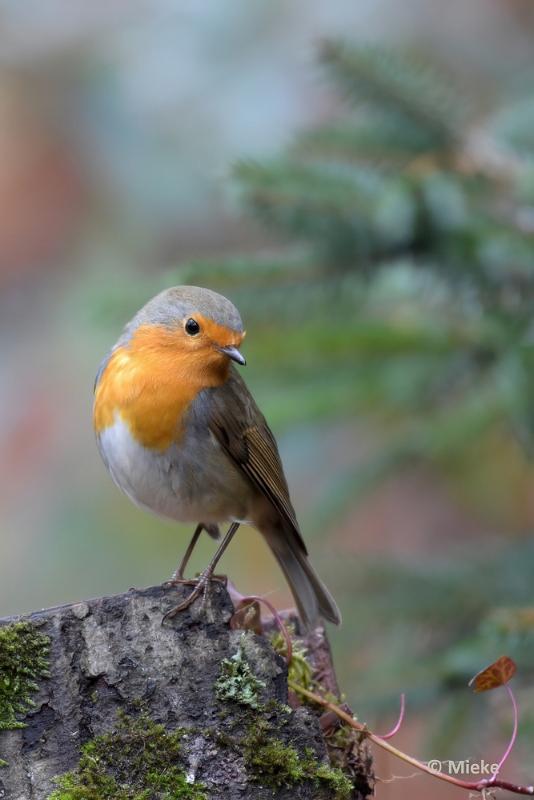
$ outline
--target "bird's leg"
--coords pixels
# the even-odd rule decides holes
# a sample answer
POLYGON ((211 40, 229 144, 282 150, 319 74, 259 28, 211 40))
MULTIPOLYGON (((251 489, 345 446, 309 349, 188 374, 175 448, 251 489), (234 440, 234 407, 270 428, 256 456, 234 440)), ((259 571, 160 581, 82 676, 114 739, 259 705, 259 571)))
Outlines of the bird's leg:
POLYGON ((184 583, 184 573, 190 558, 204 527, 203 523, 199 523, 196 528, 180 564, 173 574, 170 583, 184 583))
POLYGON ((221 543, 207 567, 198 578, 195 587, 184 601, 166 613, 163 619, 171 618, 181 611, 186 609, 205 591, 211 580, 216 566, 222 556, 233 538, 239 527, 240 523, 234 521, 230 526, 221 543))

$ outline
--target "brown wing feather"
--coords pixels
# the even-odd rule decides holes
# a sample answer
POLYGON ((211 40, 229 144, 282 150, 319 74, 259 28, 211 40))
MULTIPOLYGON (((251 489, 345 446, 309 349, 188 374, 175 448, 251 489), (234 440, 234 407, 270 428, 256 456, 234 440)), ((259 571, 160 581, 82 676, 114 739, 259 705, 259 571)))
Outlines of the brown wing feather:
POLYGON ((272 504, 286 524, 290 526, 304 552, 307 552, 290 498, 287 484, 275 439, 265 419, 239 374, 232 368, 229 379, 223 386, 211 391, 209 425, 212 432, 234 463, 272 504))

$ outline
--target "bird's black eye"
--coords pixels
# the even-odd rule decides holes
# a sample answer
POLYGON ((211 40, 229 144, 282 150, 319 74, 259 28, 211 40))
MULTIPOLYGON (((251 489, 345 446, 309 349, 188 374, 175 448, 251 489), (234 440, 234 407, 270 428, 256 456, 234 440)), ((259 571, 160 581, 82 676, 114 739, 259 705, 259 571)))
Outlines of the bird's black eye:
POLYGON ((197 335, 200 331, 200 327, 197 321, 190 317, 185 324, 185 329, 188 334, 192 336, 197 335))

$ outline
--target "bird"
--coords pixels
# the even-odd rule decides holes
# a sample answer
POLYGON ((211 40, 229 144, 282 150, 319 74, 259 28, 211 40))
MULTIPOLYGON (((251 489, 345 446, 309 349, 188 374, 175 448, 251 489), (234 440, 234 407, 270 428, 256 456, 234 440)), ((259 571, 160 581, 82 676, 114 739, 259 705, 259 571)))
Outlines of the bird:
POLYGON ((114 482, 136 505, 172 521, 197 523, 190 545, 172 579, 184 583, 184 569, 203 529, 216 540, 220 535, 220 525, 229 525, 226 535, 186 601, 174 610, 184 609, 209 586, 216 564, 242 523, 256 528, 264 537, 290 587, 303 629, 309 631, 326 620, 338 625, 342 619, 335 600, 312 567, 291 500, 276 440, 238 369, 247 364, 240 348, 246 333, 239 312, 230 300, 210 289, 193 286, 178 286, 166 289, 151 299, 134 315, 100 365, 94 385, 93 421, 99 452, 114 482))

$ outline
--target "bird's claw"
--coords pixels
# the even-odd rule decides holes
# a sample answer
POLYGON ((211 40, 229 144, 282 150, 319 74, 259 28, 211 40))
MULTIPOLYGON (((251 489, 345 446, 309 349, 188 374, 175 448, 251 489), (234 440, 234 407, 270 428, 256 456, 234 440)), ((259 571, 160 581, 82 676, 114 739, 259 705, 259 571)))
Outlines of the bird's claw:
MULTIPOLYGON (((176 573, 174 575, 163 583, 163 587, 167 588, 171 588, 175 586, 187 585, 188 586, 196 586, 202 578, 202 574, 198 574, 195 578, 185 578, 182 574, 176 573)), ((229 578, 225 575, 211 575, 210 580, 219 582, 226 587, 229 578)))
POLYGON ((188 579, 181 575, 174 575, 162 584, 166 588, 171 588, 175 586, 182 585, 194 585, 198 582, 198 578, 188 579))
POLYGON ((185 585, 194 586, 194 588, 185 599, 166 613, 163 618, 164 622, 190 607, 195 600, 203 594, 205 596, 212 581, 218 582, 225 586, 227 583, 227 576, 223 575, 212 575, 208 573, 202 573, 197 579, 186 579, 173 576, 171 580, 166 582, 164 586, 181 585, 185 585))

